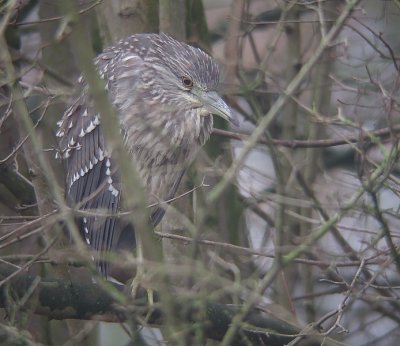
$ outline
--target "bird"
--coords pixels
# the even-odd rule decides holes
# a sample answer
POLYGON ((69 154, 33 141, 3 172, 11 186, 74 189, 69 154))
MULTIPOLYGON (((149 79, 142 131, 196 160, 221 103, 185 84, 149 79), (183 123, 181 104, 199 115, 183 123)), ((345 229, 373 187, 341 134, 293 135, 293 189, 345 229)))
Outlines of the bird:
MULTIPOLYGON (((175 195, 183 175, 195 158, 197 153, 209 138, 213 128, 213 114, 231 122, 236 123, 229 107, 218 93, 220 70, 216 61, 201 49, 179 41, 165 34, 142 33, 133 35, 121 40, 98 55, 94 62, 99 75, 103 79, 109 100, 115 109, 124 146, 138 173, 148 202, 155 205, 151 210, 151 224, 155 228, 165 214, 165 208, 159 203, 172 199, 175 195)), ((69 104, 58 123, 59 149, 57 155, 64 161, 66 170, 65 187, 66 202, 69 206, 83 211, 106 210, 107 216, 91 215, 76 218, 77 225, 89 249, 94 252, 97 269, 106 279, 110 275, 107 253, 125 249, 132 250, 136 245, 134 234, 134 225, 117 216, 123 204, 124 190, 116 161, 111 151, 107 149, 107 142, 102 129, 102 120, 94 105, 86 81, 80 76, 77 85, 77 95, 69 104)))

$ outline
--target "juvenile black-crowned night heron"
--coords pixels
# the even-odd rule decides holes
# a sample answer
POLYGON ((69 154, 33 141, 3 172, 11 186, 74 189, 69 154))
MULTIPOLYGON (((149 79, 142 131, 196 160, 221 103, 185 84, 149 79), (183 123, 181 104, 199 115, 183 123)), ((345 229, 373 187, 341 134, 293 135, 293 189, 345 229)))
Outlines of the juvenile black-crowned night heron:
MULTIPOLYGON (((121 133, 127 150, 141 178, 149 203, 169 200, 174 196, 185 169, 190 165, 199 149, 209 138, 213 124, 212 113, 232 121, 230 109, 216 91, 219 81, 219 68, 215 61, 203 51, 176 40, 164 34, 136 34, 107 49, 97 57, 95 63, 101 76, 105 81, 110 100, 117 111, 121 133)), ((119 211, 124 194, 118 171, 118 165, 108 151, 102 131, 101 119, 92 102, 85 81, 80 78, 79 83, 81 93, 65 112, 59 124, 57 135, 60 139, 60 156, 66 160, 66 194, 69 205, 74 206, 79 204, 81 210, 107 210, 111 216, 119 211)), ((119 249, 133 247, 135 243, 131 225, 116 217, 87 216, 79 219, 79 227, 89 247, 99 253, 97 264, 103 275, 108 276, 108 265, 104 258, 105 253, 119 249)), ((161 207, 154 207, 151 214, 153 226, 157 225, 165 213, 161 207)))

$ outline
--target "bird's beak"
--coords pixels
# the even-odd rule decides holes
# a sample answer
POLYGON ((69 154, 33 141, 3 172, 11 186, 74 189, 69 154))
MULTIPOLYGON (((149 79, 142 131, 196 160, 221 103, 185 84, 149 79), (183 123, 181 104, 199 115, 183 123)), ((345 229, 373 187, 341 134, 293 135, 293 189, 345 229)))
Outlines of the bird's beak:
POLYGON ((208 112, 216 115, 232 123, 233 125, 238 126, 239 123, 237 118, 233 114, 228 106, 218 94, 214 91, 209 91, 198 95, 204 107, 208 112))

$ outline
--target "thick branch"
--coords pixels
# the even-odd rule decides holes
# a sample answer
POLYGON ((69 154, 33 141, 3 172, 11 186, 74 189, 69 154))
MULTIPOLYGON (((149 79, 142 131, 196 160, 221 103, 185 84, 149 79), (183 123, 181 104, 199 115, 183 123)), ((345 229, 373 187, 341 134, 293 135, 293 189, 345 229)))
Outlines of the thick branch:
MULTIPOLYGON (((22 299, 26 300, 21 308, 33 311, 38 314, 47 316, 51 319, 92 319, 115 322, 123 322, 130 314, 141 319, 147 314, 147 324, 156 325, 164 322, 160 309, 144 304, 146 297, 146 292, 140 292, 136 302, 140 300, 143 304, 139 305, 119 306, 106 291, 96 284, 90 283, 85 284, 76 282, 70 282, 52 279, 40 280, 32 275, 24 274, 13 278, 0 288, 0 307, 10 307, 10 297, 14 298, 12 302, 14 308, 22 299)), ((241 328, 239 329, 233 345, 240 345, 245 344, 245 340, 250 340, 251 344, 264 345, 284 345, 291 341, 300 333, 300 329, 275 317, 253 311, 246 318, 241 328)), ((204 316, 203 324, 205 335, 210 338, 221 341, 232 321, 233 317, 240 311, 240 307, 215 303, 204 303, 198 299, 185 302, 180 298, 174 304, 177 315, 192 323, 199 322, 199 316, 204 316)), ((0 267, 0 281, 12 274, 12 270, 5 267, 0 267)))

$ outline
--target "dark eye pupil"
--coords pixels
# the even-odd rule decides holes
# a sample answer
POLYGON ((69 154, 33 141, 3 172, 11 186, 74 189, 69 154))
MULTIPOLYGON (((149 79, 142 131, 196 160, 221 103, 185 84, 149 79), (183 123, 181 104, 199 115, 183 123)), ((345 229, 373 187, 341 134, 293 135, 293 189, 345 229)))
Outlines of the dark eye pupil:
POLYGON ((182 82, 185 87, 192 87, 193 85, 193 83, 191 79, 187 77, 182 77, 182 82))

